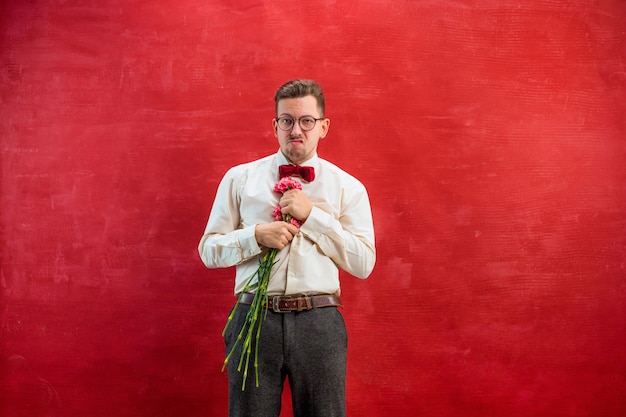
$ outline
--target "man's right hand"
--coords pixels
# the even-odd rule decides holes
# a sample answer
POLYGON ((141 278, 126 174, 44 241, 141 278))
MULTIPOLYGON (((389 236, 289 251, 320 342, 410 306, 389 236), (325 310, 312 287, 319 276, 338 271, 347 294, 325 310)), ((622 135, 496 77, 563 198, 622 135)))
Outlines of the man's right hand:
POLYGON ((299 229, 295 226, 289 223, 282 221, 274 221, 276 222, 265 224, 258 224, 255 228, 255 238, 258 244, 265 247, 270 248, 282 249, 287 246, 298 232, 299 229))

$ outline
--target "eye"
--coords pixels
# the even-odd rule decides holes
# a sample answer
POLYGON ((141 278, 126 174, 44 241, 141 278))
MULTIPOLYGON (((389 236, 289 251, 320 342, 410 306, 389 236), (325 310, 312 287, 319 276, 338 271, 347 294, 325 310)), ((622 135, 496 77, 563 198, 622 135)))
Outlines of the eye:
POLYGON ((304 117, 300 119, 300 123, 308 127, 308 126, 312 126, 315 122, 315 121, 313 118, 309 117, 304 117))

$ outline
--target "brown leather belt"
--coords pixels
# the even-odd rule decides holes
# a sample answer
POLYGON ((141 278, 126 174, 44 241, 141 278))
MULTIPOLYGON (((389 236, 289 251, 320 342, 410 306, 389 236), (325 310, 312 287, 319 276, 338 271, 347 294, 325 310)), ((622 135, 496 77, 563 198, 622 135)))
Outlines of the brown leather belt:
MULTIPOLYGON (((322 295, 300 296, 269 296, 267 307, 271 310, 278 313, 283 312, 298 312, 310 310, 314 308, 318 308, 334 306, 343 307, 340 297, 336 295, 328 294, 320 294, 322 295)), ((243 293, 239 299, 239 303, 244 304, 252 304, 254 294, 250 293, 243 293)))

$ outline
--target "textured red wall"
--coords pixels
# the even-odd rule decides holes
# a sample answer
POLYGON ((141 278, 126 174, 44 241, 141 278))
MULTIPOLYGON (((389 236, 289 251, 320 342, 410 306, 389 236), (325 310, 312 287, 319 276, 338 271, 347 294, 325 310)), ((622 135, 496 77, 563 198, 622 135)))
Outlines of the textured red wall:
POLYGON ((362 179, 371 193, 377 233, 378 263, 368 282, 343 275, 346 320, 350 334, 348 399, 349 415, 376 416, 620 417, 626 415, 626 8, 624 0, 448 1, 298 1, 122 0, 103 2, 43 0, 0 5, 1 266, 0 413, 4 416, 225 416, 227 379, 220 371, 223 354, 221 330, 232 299, 232 270, 206 270, 195 253, 219 179, 229 166, 274 152, 278 148, 270 128, 275 87, 294 77, 314 77, 326 87, 332 128, 319 153, 362 179))

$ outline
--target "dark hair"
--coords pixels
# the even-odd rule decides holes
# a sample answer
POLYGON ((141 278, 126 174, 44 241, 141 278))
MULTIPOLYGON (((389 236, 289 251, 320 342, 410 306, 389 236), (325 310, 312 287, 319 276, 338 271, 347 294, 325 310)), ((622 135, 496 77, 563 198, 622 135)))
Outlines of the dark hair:
POLYGON ((322 117, 324 117, 325 111, 325 100, 322 87, 316 82, 312 80, 292 80, 281 86, 276 92, 274 97, 276 108, 276 113, 278 110, 278 103, 281 99, 296 98, 300 98, 311 95, 316 99, 322 117))

